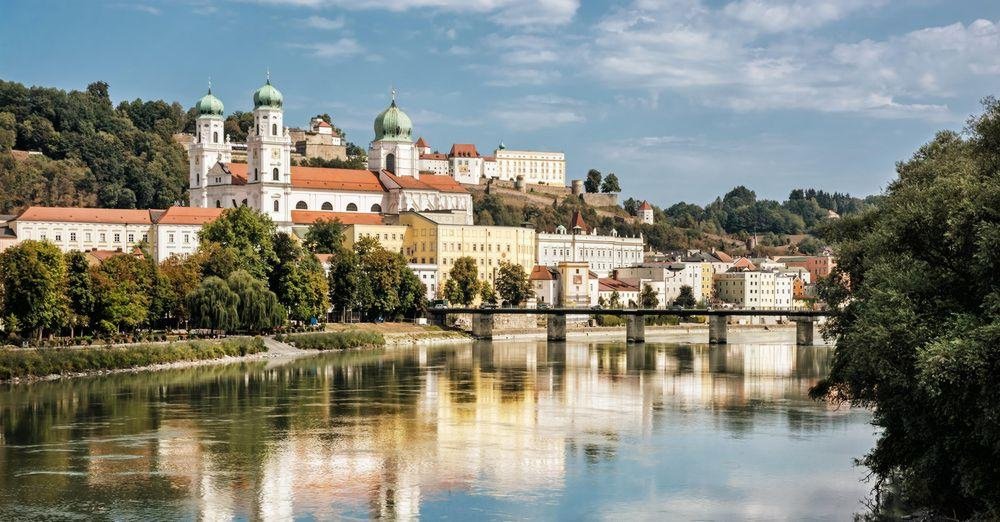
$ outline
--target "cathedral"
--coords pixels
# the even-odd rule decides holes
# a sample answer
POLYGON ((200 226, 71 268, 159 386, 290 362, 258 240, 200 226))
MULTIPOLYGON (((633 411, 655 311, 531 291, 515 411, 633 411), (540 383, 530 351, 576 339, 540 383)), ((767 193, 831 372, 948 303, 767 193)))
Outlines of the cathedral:
POLYGON ((392 103, 374 119, 374 139, 368 147, 368 170, 291 166, 292 142, 283 120, 283 96, 268 78, 267 82, 253 93, 253 127, 247 132, 247 163, 233 163, 231 139, 224 132, 224 104, 210 91, 197 102, 196 132, 189 148, 190 174, 190 207, 227 208, 245 205, 266 213, 282 228, 309 224, 323 217, 340 219, 343 223, 392 221, 403 211, 431 211, 452 215, 451 220, 457 223, 472 224, 472 199, 470 193, 451 177, 419 170, 419 152, 412 141, 412 121, 397 105, 394 92, 392 103))

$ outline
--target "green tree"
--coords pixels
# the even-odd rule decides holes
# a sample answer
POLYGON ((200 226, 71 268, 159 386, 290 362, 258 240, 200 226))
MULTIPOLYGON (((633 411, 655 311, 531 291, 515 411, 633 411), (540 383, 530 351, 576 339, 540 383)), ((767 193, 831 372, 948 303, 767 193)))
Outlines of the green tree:
POLYGON ((644 285, 640 295, 640 307, 647 309, 653 309, 659 306, 659 301, 657 293, 651 285, 648 283, 644 285))
POLYGON ((496 290, 504 303, 509 306, 519 306, 529 298, 532 294, 531 285, 526 272, 522 266, 504 261, 500 265, 496 279, 496 290))
POLYGON ((233 249, 239 268, 245 270, 258 279, 266 280, 271 272, 271 268, 277 261, 274 245, 276 228, 270 217, 263 213, 243 206, 225 210, 220 217, 204 225, 198 235, 202 244, 215 244, 225 248, 233 249))
POLYGON ((601 192, 606 193, 617 193, 621 192, 621 190, 617 176, 613 173, 610 173, 606 176, 601 184, 601 192))
POLYGON ((91 274, 95 296, 94 318, 104 331, 117 332, 123 329, 134 330, 149 319, 150 297, 153 283, 149 263, 132 255, 122 254, 110 257, 100 264, 91 268, 91 274))
POLYGON ((693 294, 692 287, 685 285, 680 287, 679 295, 673 300, 673 305, 684 307, 693 307, 697 302, 693 294))
POLYGON ((631 216, 636 216, 638 212, 639 201, 632 197, 628 197, 622 204, 622 208, 631 216))
POLYGON ((217 331, 225 332, 239 328, 240 321, 237 309, 240 305, 240 297, 230 289, 225 280, 214 276, 210 276, 203 280, 199 287, 188 296, 188 307, 193 325, 197 327, 209 329, 213 334, 217 331))
POLYGON ((828 332, 837 343, 830 375, 812 390, 812 395, 871 408, 878 441, 862 461, 876 476, 876 493, 887 493, 887 485, 909 506, 928 508, 930 518, 964 519, 972 517, 983 520, 1000 518, 1000 467, 996 464, 1000 443, 1000 397, 996 392, 1000 363, 1000 229, 1000 102, 987 98, 984 113, 970 122, 966 136, 943 131, 897 167, 898 178, 890 184, 883 199, 873 208, 834 222, 823 237, 834 245, 838 264, 833 274, 821 282, 821 297, 827 301, 831 315, 828 332))
POLYGON ((198 256, 184 256, 172 255, 163 261, 158 268, 159 275, 165 280, 165 285, 160 291, 164 310, 167 316, 175 319, 179 323, 187 321, 189 317, 187 296, 199 287, 202 277, 201 272, 202 268, 199 263, 202 258, 198 256))
POLYGON ((328 285, 330 301, 334 309, 343 312, 349 310, 355 310, 360 308, 359 297, 364 276, 358 263, 357 256, 354 251, 345 249, 337 253, 331 260, 328 278, 328 285))
POLYGON ((480 285, 480 296, 481 302, 485 304, 496 305, 497 303, 498 297, 492 285, 487 281, 483 281, 480 285))
POLYGON ((16 128, 17 124, 15 116, 8 112, 0 112, 0 153, 5 153, 11 150, 14 146, 16 142, 17 134, 16 128))
POLYGON ((478 270, 474 259, 466 256, 456 259, 449 273, 449 281, 455 281, 451 288, 446 287, 446 297, 449 301, 467 306, 471 305, 475 300, 479 293, 480 287, 480 282, 478 278, 478 270))
POLYGON ((417 275, 405 265, 405 258, 403 260, 401 283, 399 289, 399 314, 405 316, 412 316, 426 308, 426 302, 427 288, 417 275))
POLYGON ((69 312, 66 291, 68 282, 66 264, 63 255, 53 243, 27 240, 0 252, 0 293, 3 297, 3 316, 7 323, 13 323, 23 331, 35 331, 40 339, 45 330, 59 329, 64 325, 69 312))
POLYGON ((90 266, 85 254, 78 251, 71 251, 64 256, 67 270, 67 280, 66 295, 68 299, 68 309, 69 313, 68 322, 72 329, 71 335, 75 335, 77 327, 82 327, 90 325, 95 305, 93 280, 90 271, 90 266))
POLYGON ((247 332, 266 332, 284 324, 286 317, 285 309, 274 294, 259 280, 253 277, 247 272, 240 270, 231 274, 226 281, 230 290, 238 296, 240 305, 238 311, 238 329, 247 332))
POLYGON ((343 248, 344 233, 342 225, 339 220, 333 219, 319 219, 312 224, 306 232, 304 244, 307 249, 312 252, 318 254, 332 254, 337 252, 343 248))
POLYGON ((596 193, 600 192, 602 177, 601 172, 595 169, 590 169, 587 174, 584 184, 585 191, 589 193, 596 193))
POLYGON ((619 292, 616 290, 614 290, 611 295, 608 304, 610 308, 615 309, 619 309, 623 306, 619 292))

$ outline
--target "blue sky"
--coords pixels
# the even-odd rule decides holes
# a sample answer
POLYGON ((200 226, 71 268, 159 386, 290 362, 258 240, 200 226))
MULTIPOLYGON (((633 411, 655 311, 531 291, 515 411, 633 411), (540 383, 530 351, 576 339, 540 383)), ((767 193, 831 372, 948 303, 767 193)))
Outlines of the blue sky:
POLYGON ((575 0, 203 0, 78 2, 6 1, 0 9, 0 79, 79 90, 95 79, 109 82, 113 99, 163 99, 191 105, 203 94, 209 76, 227 111, 250 109, 250 95, 270 68, 273 82, 285 95, 287 125, 304 125, 312 114, 329 112, 353 141, 365 147, 372 137, 371 120, 388 102, 390 87, 397 87, 399 103, 432 147, 446 151, 452 142, 471 142, 488 154, 502 138, 508 147, 566 151, 570 177, 581 178, 590 167, 619 175, 625 193, 665 206, 681 200, 703 204, 741 183, 765 197, 783 199, 793 187, 813 187, 865 195, 880 191, 894 176, 894 166, 941 129, 960 130, 983 96, 996 94, 1000 83, 1000 2, 989 0, 634 0, 611 2, 575 0))

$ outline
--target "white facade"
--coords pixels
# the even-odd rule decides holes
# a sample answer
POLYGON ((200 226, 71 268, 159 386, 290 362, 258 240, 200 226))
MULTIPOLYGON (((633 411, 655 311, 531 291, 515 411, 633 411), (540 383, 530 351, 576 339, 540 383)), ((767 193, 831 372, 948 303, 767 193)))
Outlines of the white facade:
POLYGON ((494 152, 497 165, 497 174, 500 179, 505 180, 516 181, 519 176, 523 176, 525 183, 565 186, 566 172, 565 154, 561 152, 551 152, 516 150, 508 150, 504 148, 499 148, 494 152))
POLYGON ((209 207, 208 198, 209 170, 219 162, 228 163, 232 158, 232 146, 229 141, 229 137, 224 133, 224 118, 216 115, 200 115, 196 120, 196 131, 192 142, 189 147, 189 196, 191 206, 209 207))
POLYGON ((31 221, 16 219, 9 224, 17 237, 17 241, 34 240, 52 242, 64 252, 76 251, 104 250, 130 252, 143 241, 149 241, 153 230, 152 223, 123 223, 79 222, 59 220, 31 221))
POLYGON ((431 172, 438 175, 450 175, 450 164, 445 154, 437 154, 425 153, 420 155, 419 162, 419 170, 425 172, 431 172))
POLYGON ((639 285, 640 291, 647 282, 657 291, 660 309, 671 306, 680 293, 682 287, 689 286, 696 301, 701 301, 703 297, 702 286, 702 270, 701 263, 687 263, 678 262, 670 263, 641 264, 636 266, 615 269, 615 277, 619 279, 636 279, 643 283, 639 285))
POLYGON ((715 274, 715 281, 716 297, 723 301, 745 309, 760 309, 791 308, 793 298, 792 291, 793 277, 782 275, 774 271, 733 271, 715 274))
POLYGON ((154 226, 152 250, 155 256, 156 263, 160 263, 173 255, 183 256, 192 254, 197 251, 199 244, 199 238, 198 234, 202 227, 202 224, 159 224, 154 226))
POLYGON ((481 157, 449 157, 449 169, 454 179, 460 183, 467 184, 477 185, 482 177, 483 169, 483 161, 481 157))
POLYGON ((413 273, 417 276, 424 285, 426 291, 425 295, 428 300, 436 299, 438 288, 437 278, 438 266, 435 264, 429 264, 409 263, 408 266, 413 273))
POLYGON ((497 161, 494 157, 487 157, 483 159, 483 167, 482 174, 484 179, 492 179, 499 178, 499 169, 497 161))
POLYGON ((613 229, 610 235, 600 235, 596 228, 589 234, 567 234, 565 227, 559 227, 556 233, 538 233, 537 238, 537 264, 545 266, 554 266, 565 261, 589 263, 590 268, 601 277, 607 277, 613 269, 643 263, 643 239, 639 237, 629 237, 619 236, 613 229))

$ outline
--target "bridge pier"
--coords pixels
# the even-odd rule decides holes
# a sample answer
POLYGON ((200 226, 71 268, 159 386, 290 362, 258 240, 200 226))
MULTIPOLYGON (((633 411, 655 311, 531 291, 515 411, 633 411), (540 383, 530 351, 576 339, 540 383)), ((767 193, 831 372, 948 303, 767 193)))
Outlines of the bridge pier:
POLYGON ((442 328, 446 326, 446 322, 447 314, 441 313, 433 313, 433 311, 430 315, 430 321, 432 325, 438 326, 442 328))
POLYGON ((815 319, 812 317, 798 317, 793 319, 796 323, 796 344, 800 346, 814 346, 814 329, 815 319))
POLYGON ((487 313, 479 313, 473 314, 472 321, 472 334, 476 339, 489 340, 493 340, 494 315, 487 313))
POLYGON ((709 344, 727 344, 727 328, 728 316, 720 315, 709 316, 709 344))
POLYGON ((563 314, 554 314, 547 317, 547 341, 565 341, 567 336, 567 316, 563 314))
POLYGON ((644 343, 645 339, 644 319, 644 315, 636 314, 626 316, 626 332, 627 342, 638 343, 644 343))

